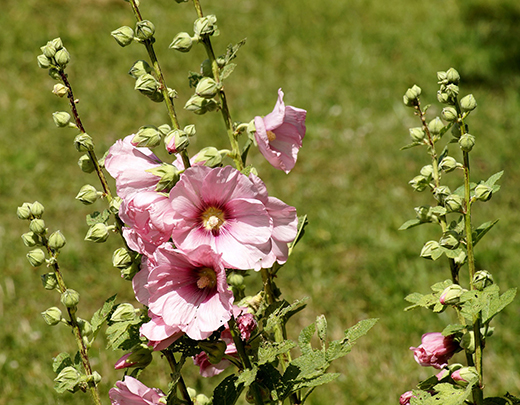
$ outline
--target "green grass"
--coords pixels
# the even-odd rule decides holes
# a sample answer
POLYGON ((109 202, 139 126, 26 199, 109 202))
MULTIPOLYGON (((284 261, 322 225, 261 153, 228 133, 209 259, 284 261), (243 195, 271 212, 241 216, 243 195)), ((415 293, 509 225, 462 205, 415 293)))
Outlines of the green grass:
MULTIPOLYGON (((501 191, 487 204, 477 206, 475 224, 500 217, 500 222, 477 249, 478 267, 491 270, 502 289, 519 285, 518 267, 520 242, 518 204, 520 130, 520 25, 520 5, 513 0, 415 2, 396 0, 389 4, 375 0, 315 1, 208 0, 202 4, 206 13, 216 13, 222 34, 214 42, 218 53, 229 43, 248 39, 237 60, 238 66, 226 85, 234 120, 243 121, 271 112, 279 86, 286 92, 285 103, 308 109, 307 133, 296 168, 288 176, 271 168, 256 151, 250 156, 271 193, 309 216, 310 225, 305 238, 277 280, 288 301, 310 295, 309 307, 295 319, 291 337, 322 313, 327 315, 333 338, 362 318, 379 317, 379 322, 333 370, 344 373, 336 383, 315 391, 311 404, 396 404, 399 396, 431 373, 416 364, 407 348, 418 345, 422 333, 440 330, 451 319, 422 311, 403 313, 405 295, 415 291, 426 292, 432 283, 450 276, 444 264, 417 258, 423 242, 439 236, 435 227, 422 227, 399 233, 396 228, 414 215, 412 207, 430 203, 429 195, 413 193, 407 183, 428 160, 423 150, 398 151, 408 141, 407 128, 418 124, 401 102, 402 93, 415 82, 423 88, 424 101, 433 103, 432 114, 440 112, 435 99, 436 71, 456 67, 462 75, 461 92, 474 94, 479 104, 468 124, 478 140, 471 160, 475 181, 505 169, 501 191)), ((32 270, 24 257, 27 250, 19 238, 27 226, 16 218, 16 207, 25 201, 40 200, 46 207, 45 219, 50 230, 61 229, 69 242, 60 259, 68 285, 82 293, 80 315, 87 318, 115 291, 121 301, 133 299, 130 287, 110 265, 111 252, 120 245, 115 237, 103 245, 89 245, 82 241, 86 228, 83 216, 103 206, 85 207, 73 199, 82 184, 97 182, 77 169, 78 154, 72 145, 74 130, 56 130, 50 114, 68 107, 50 93, 54 82, 35 64, 40 45, 60 35, 74 58, 67 69, 87 132, 93 136, 100 155, 117 139, 136 131, 141 125, 168 123, 164 107, 148 101, 133 90, 133 79, 126 74, 134 61, 146 57, 144 48, 136 45, 120 49, 108 33, 122 25, 134 25, 128 4, 120 0, 72 1, 4 0, 0 20, 4 32, 0 37, 0 216, 0 405, 89 403, 88 395, 57 395, 52 388, 51 357, 64 350, 76 350, 68 329, 47 327, 38 313, 58 303, 58 296, 42 289, 39 277, 43 270, 32 270)), ((190 31, 195 17, 191 5, 164 0, 143 2, 143 15, 157 24, 157 53, 169 85, 179 90, 179 118, 184 126, 193 120, 181 107, 190 95, 186 78, 187 70, 196 70, 204 55, 200 47, 185 55, 166 49, 177 31, 190 31)), ((514 302, 495 322, 496 331, 485 350, 486 395, 520 392, 520 374, 518 303, 514 302)), ((193 150, 210 142, 225 148, 226 142, 221 118, 215 114, 196 119, 198 134, 193 150)), ((104 377, 101 388, 106 401, 108 388, 122 375, 110 366, 122 353, 106 352, 101 341, 92 350, 94 367, 104 377)), ((142 375, 145 382, 166 388, 168 378, 157 365, 142 375)))

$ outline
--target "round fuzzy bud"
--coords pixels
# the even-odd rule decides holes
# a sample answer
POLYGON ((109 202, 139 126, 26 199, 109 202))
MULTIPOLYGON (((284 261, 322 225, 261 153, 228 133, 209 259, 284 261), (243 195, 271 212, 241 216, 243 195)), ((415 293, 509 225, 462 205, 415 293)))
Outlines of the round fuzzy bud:
POLYGON ((174 49, 181 52, 189 52, 191 49, 193 44, 193 40, 192 38, 188 33, 184 32, 179 32, 174 38, 172 42, 169 46, 170 49, 174 49))
POLYGON ((133 42, 134 38, 134 29, 128 26, 123 26, 111 32, 111 35, 121 47, 124 47, 129 45, 133 42))
POLYGON ((40 48, 44 56, 45 55, 49 59, 54 57, 56 53, 57 49, 53 46, 52 42, 49 41, 45 46, 43 46, 40 48))
POLYGON ((44 220, 40 219, 33 219, 29 225, 29 229, 33 232, 38 235, 43 235, 46 231, 45 224, 44 220))
POLYGON ((194 32, 196 36, 209 35, 218 35, 219 33, 217 25, 216 26, 217 19, 215 15, 210 15, 197 19, 194 23, 194 32))
POLYGON ((58 65, 63 68, 70 62, 70 55, 66 48, 58 49, 54 57, 58 65))
POLYGON ((58 230, 53 233, 49 236, 48 243, 50 248, 56 251, 59 250, 65 246, 66 242, 66 240, 64 236, 61 231, 58 230))
POLYGON ((97 223, 90 227, 84 239, 87 241, 89 241, 97 243, 102 243, 106 241, 108 239, 109 235, 109 230, 108 226, 103 223, 97 223))
POLYGON ((32 203, 30 207, 31 214, 32 214, 34 218, 41 218, 44 212, 44 207, 40 202, 36 201, 32 203))
POLYGON ((184 107, 186 110, 191 111, 199 115, 205 114, 206 112, 215 111, 218 107, 218 103, 213 99, 208 99, 201 97, 197 95, 193 95, 186 103, 184 107))
POLYGON ((88 173, 92 173, 95 169, 94 163, 92 161, 88 154, 85 154, 80 157, 78 161, 78 165, 83 172, 88 173))
POLYGON ((63 44, 63 43, 60 37, 59 37, 50 41, 50 43, 56 50, 60 50, 64 47, 63 44))
POLYGON ((183 130, 189 137, 193 137, 196 133, 196 130, 195 125, 191 124, 186 126, 185 126, 183 130))
POLYGON ((41 244, 41 240, 39 236, 33 232, 31 232, 33 231, 22 234, 22 239, 25 246, 29 247, 33 247, 41 244))
POLYGON ((166 150, 170 153, 177 153, 181 152, 187 148, 190 143, 188 135, 183 131, 179 129, 176 129, 171 131, 166 135, 165 140, 165 144, 166 150))
POLYGON ((133 146, 138 147, 144 147, 153 148, 159 145, 161 141, 161 134, 157 127, 153 126, 142 126, 138 131, 133 138, 131 142, 133 146))
POLYGON ((476 289, 481 291, 488 286, 493 284, 494 282, 493 277, 491 273, 485 270, 481 270, 476 272, 473 279, 473 285, 476 289))
POLYGON ((457 70, 453 69, 455 68, 451 68, 446 71, 446 79, 448 83, 455 84, 457 85, 458 84, 460 80, 460 76, 457 70))
POLYGON ((61 295, 61 303, 67 308, 75 308, 79 302, 79 300, 80 296, 78 292, 72 289, 66 289, 61 295))
POLYGON ((47 69, 51 66, 52 62, 48 57, 42 54, 37 57, 37 62, 39 67, 43 69, 47 69))
POLYGON ((432 178, 433 172, 433 166, 431 165, 426 165, 421 168, 420 173, 423 176, 428 180, 432 178))
POLYGON ((457 194, 451 194, 445 198, 444 203, 445 208, 450 212, 461 212, 463 207, 464 202, 464 198, 461 196, 457 194))
POLYGON ((204 165, 212 168, 222 166, 222 156, 218 150, 214 147, 207 147, 200 150, 194 157, 194 163, 203 163, 204 165))
MULTIPOLYGON (((197 394, 199 395, 196 395, 194 403, 198 405, 208 405, 212 404, 212 399, 208 398, 206 395, 202 394, 197 394)), ((178 2, 180 1, 178 0, 177 0, 178 2)))
POLYGON ((200 96, 206 98, 212 98, 217 94, 218 88, 217 82, 213 79, 209 77, 203 77, 198 83, 195 90, 195 93, 200 96))
POLYGON ((122 199, 120 197, 116 196, 111 200, 109 207, 110 211, 115 214, 117 214, 122 203, 122 199))
POLYGON ((445 91, 450 98, 454 99, 458 96, 459 92, 459 88, 457 85, 453 84, 448 84, 446 87, 445 91))
POLYGON ((62 386, 66 387, 70 391, 74 391, 78 384, 79 384, 81 375, 75 368, 71 366, 67 366, 62 369, 58 375, 54 380, 57 386, 62 386))
POLYGON ((80 134, 75 137, 74 141, 74 145, 77 151, 80 152, 86 152, 91 151, 94 149, 94 145, 93 140, 88 134, 84 133, 85 134, 80 134))
POLYGON ((173 164, 162 163, 160 166, 149 169, 146 171, 159 177, 160 179, 156 187, 156 191, 165 192, 169 192, 178 181, 180 177, 180 172, 173 164))
POLYGON ((66 127, 68 127, 71 122, 71 115, 67 112, 62 111, 60 112, 55 112, 52 114, 53 120, 56 126, 61 128, 66 127))
POLYGON ((460 298, 463 293, 467 291, 457 284, 452 284, 445 289, 441 294, 439 301, 442 305, 454 305, 460 303, 460 298))
POLYGON ((458 142, 461 149, 465 152, 470 152, 473 148, 475 144, 475 138, 473 135, 469 134, 466 133, 461 136, 458 142))
POLYGON ((456 169, 458 167, 460 167, 460 165, 454 158, 450 156, 445 156, 442 160, 439 165, 439 168, 443 171, 447 173, 452 171, 456 169))
POLYGON ((53 290, 57 288, 58 287, 58 283, 57 278, 54 272, 50 272, 42 275, 41 278, 42 283, 43 287, 47 290, 53 290))
POLYGON ((439 90, 437 93, 437 99, 440 103, 444 104, 448 104, 450 101, 449 95, 445 92, 439 90))
POLYGON ((120 322, 131 321, 136 318, 136 311, 132 304, 128 303, 120 303, 117 307, 110 318, 112 322, 120 322))
POLYGON ((441 112, 441 117, 442 115, 443 119, 449 122, 452 122, 457 120, 458 118, 457 112, 455 108, 451 107, 445 107, 441 112))
POLYGON ((431 207, 427 206, 421 206, 419 207, 415 207, 414 209, 416 213, 416 217, 422 222, 430 222, 432 218, 431 211, 431 207))
POLYGON ((441 84, 446 84, 448 83, 447 79, 447 75, 445 71, 438 71, 437 74, 438 83, 441 84))
POLYGON ((95 203, 100 196, 100 194, 96 189, 94 186, 88 184, 81 187, 81 188, 79 192, 75 198, 81 202, 86 205, 89 205, 95 203))
POLYGON ((420 255, 421 257, 431 259, 434 251, 438 249, 439 249, 439 243, 436 241, 429 241, 427 242, 426 242, 421 251, 420 255))
POLYGON ((132 256, 129 250, 124 247, 121 247, 114 251, 112 258, 112 262, 114 267, 119 268, 123 268, 127 267, 131 265, 133 261, 132 256))
POLYGON ((159 85, 155 77, 150 74, 146 73, 138 77, 135 84, 134 89, 137 90, 146 95, 151 95, 158 91, 159 85))
POLYGON ((228 284, 234 287, 242 286, 244 282, 244 276, 235 272, 233 272, 228 278, 228 284))
POLYGON ((167 124, 164 124, 158 127, 157 128, 160 133, 162 137, 164 137, 172 130, 171 126, 167 124))
POLYGON ((128 281, 132 281, 132 280, 135 275, 140 269, 138 265, 137 266, 135 262, 130 265, 130 266, 123 268, 120 269, 120 273, 122 278, 128 281))
POLYGON ((420 175, 418 175, 413 178, 409 183, 415 191, 416 191, 420 192, 425 190, 429 185, 429 184, 427 180, 424 176, 420 175))
POLYGON ((447 249, 453 250, 457 248, 460 244, 460 238, 458 233, 454 231, 446 231, 442 236, 440 240, 439 241, 440 246, 441 246, 447 249))
POLYGON ((462 111, 467 112, 472 111, 477 107, 477 103, 473 95, 469 94, 461 99, 460 102, 460 106, 462 110, 462 111))
POLYGON ((42 317, 43 317, 45 322, 50 326, 54 326, 60 323, 62 319, 62 312, 59 308, 55 307, 52 307, 41 313, 42 317))
POLYGON ((93 329, 91 323, 81 318, 77 318, 78 325, 80 329, 82 336, 90 338, 91 337, 93 333, 93 329))
POLYGON ((52 92, 54 94, 58 97, 63 97, 67 95, 69 90, 68 87, 67 87, 61 83, 58 83, 54 85, 52 92))
POLYGON ((137 39, 141 41, 145 41, 153 38, 153 36, 155 32, 155 27, 153 23, 151 21, 147 20, 143 20, 136 23, 135 35, 137 39))
POLYGON ((428 123, 428 128, 431 134, 435 135, 439 135, 444 127, 444 125, 439 117, 437 117, 430 121, 429 125, 428 123))
POLYGON ((478 382, 479 376, 477 370, 473 367, 463 367, 451 374, 452 379, 459 385, 464 386, 478 382))
POLYGON ((24 219, 22 220, 31 219, 32 215, 31 210, 31 204, 26 202, 21 205, 23 206, 17 207, 17 215, 19 219, 24 219))
POLYGON ((38 267, 44 263, 45 259, 45 254, 43 250, 39 248, 29 251, 26 256, 30 264, 34 267, 38 267))
POLYGON ((147 62, 143 60, 136 61, 128 73, 137 80, 140 76, 147 74, 149 74, 152 72, 152 68, 150 66, 147 62))
POLYGON ((410 101, 414 101, 415 100, 420 96, 422 91, 420 87, 416 85, 413 85, 411 89, 410 87, 406 92, 405 95, 410 101))
POLYGON ((434 197, 437 201, 441 203, 445 200, 447 196, 451 194, 451 191, 448 186, 438 186, 440 187, 436 187, 434 191, 434 197))
POLYGON ((475 351, 475 343, 474 332, 472 331, 468 331, 470 332, 465 333, 462 338, 460 342, 460 346, 468 352, 470 353, 474 353, 475 351))
POLYGON ((480 184, 478 185, 477 185, 474 191, 475 193, 475 198, 480 201, 484 202, 489 200, 492 196, 493 188, 485 184, 480 184))
POLYGON ((423 129, 420 127, 416 127, 414 128, 410 128, 409 131, 410 136, 413 142, 423 142, 425 137, 425 133, 423 129))

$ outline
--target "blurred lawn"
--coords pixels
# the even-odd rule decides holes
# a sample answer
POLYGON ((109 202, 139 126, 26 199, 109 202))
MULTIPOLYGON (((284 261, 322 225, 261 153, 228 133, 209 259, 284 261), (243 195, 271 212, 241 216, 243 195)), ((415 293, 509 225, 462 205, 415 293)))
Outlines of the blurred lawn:
MULTIPOLYGON (((286 92, 285 103, 308 109, 308 132, 295 169, 288 176, 271 168, 256 151, 250 155, 271 193, 309 215, 310 225, 306 236, 278 280, 288 300, 311 296, 309 308, 296 318, 292 338, 321 312, 326 314, 335 339, 361 318, 380 317, 376 326, 334 370, 344 373, 336 383, 315 391, 311 404, 390 404, 431 372, 416 365, 408 348, 419 343, 422 333, 441 330, 450 318, 425 312, 403 313, 404 297, 413 291, 427 292, 431 283, 449 277, 448 270, 417 257, 423 242, 439 236, 433 226, 398 233, 397 228, 413 215, 413 206, 431 203, 428 195, 414 193, 406 184, 427 160, 423 150, 398 151, 408 141, 407 128, 418 124, 401 102, 402 93, 415 82, 423 88, 424 101, 433 103, 432 113, 440 113, 435 99, 436 71, 456 67, 462 75, 461 93, 473 93, 480 105, 469 121, 471 131, 477 138, 472 167, 475 181, 505 169, 501 190, 489 204, 477 206, 475 223, 500 217, 500 221, 477 251, 478 268, 490 269, 503 289, 519 285, 519 228, 520 72, 520 6, 517 0, 473 0, 422 2, 361 0, 339 1, 310 1, 208 0, 202 3, 206 13, 217 14, 222 35, 214 41, 218 53, 229 43, 249 38, 236 61, 239 65, 226 85, 234 120, 243 121, 271 112, 279 86, 286 92)), ((144 47, 134 45, 122 50, 108 34, 119 26, 135 24, 127 3, 120 0, 72 1, 3 0, 0 21, 4 33, 0 37, 0 269, 0 405, 90 403, 87 395, 56 395, 52 388, 51 357, 64 350, 75 351, 74 342, 65 327, 48 328, 38 313, 57 303, 58 297, 43 290, 39 278, 43 270, 32 270, 24 257, 27 250, 19 238, 27 226, 16 218, 16 207, 25 201, 40 200, 46 207, 45 219, 50 230, 61 229, 69 242, 60 260, 68 285, 83 294, 79 315, 87 318, 115 291, 121 301, 133 299, 129 284, 121 280, 111 265, 111 252, 120 245, 115 237, 103 245, 88 245, 81 240, 87 229, 83 217, 93 210, 73 200, 83 183, 97 184, 96 179, 77 170, 78 155, 71 144, 75 131, 55 129, 50 113, 67 109, 66 103, 50 94, 53 82, 36 64, 39 47, 59 35, 74 58, 67 69, 87 132, 94 137, 99 156, 116 140, 147 124, 159 125, 168 122, 164 107, 150 102, 133 90, 134 81, 126 73, 135 60, 146 58, 144 47)), ((158 27, 156 49, 169 86, 178 89, 181 124, 191 123, 192 117, 180 109, 190 94, 186 78, 187 70, 196 70, 204 56, 201 47, 184 56, 166 48, 178 31, 191 31, 194 14, 191 4, 142 0, 142 13, 158 27)), ((486 348, 485 371, 488 395, 520 392, 519 316, 518 299, 495 321, 496 333, 486 348)), ((220 116, 209 115, 197 120, 197 145, 227 145, 220 116)), ((94 367, 103 375, 102 395, 123 374, 110 368, 121 353, 106 352, 98 342, 92 351, 94 367)), ((168 378, 156 366, 142 375, 145 381, 166 385, 168 378)))

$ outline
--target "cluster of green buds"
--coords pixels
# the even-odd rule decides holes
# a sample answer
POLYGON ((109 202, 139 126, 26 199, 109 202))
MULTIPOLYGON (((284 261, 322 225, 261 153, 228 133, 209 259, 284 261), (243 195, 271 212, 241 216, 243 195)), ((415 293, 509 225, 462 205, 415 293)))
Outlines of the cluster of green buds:
POLYGON ((220 34, 216 24, 217 18, 213 15, 209 15, 198 19, 194 22, 194 36, 186 32, 181 32, 176 35, 169 46, 170 49, 174 49, 180 52, 189 52, 194 44, 198 43, 202 38, 204 36, 216 36, 220 34))
POLYGON ((125 247, 122 247, 115 250, 112 257, 112 262, 113 266, 119 269, 121 273, 121 277, 126 280, 131 281, 133 277, 139 270, 139 266, 136 260, 136 254, 130 250, 125 247))
MULTIPOLYGON (((153 74, 153 70, 147 62, 143 60, 139 60, 132 66, 128 73, 136 80, 134 89, 146 96, 151 100, 155 102, 161 102, 164 100, 164 96, 160 82, 157 79, 153 74)), ((167 93, 169 98, 173 99, 177 97, 177 92, 173 89, 168 88, 167 93)))
POLYGON ((56 38, 46 43, 48 44, 41 47, 42 54, 37 57, 38 67, 45 69, 49 69, 50 76, 55 76, 59 71, 63 71, 67 65, 70 61, 70 55, 66 48, 63 45, 61 38, 56 38))
POLYGON ((135 41, 140 43, 144 43, 146 41, 154 41, 155 27, 152 22, 147 20, 143 20, 136 23, 135 28, 127 26, 123 26, 111 32, 112 36, 120 46, 124 47, 129 45, 135 41))

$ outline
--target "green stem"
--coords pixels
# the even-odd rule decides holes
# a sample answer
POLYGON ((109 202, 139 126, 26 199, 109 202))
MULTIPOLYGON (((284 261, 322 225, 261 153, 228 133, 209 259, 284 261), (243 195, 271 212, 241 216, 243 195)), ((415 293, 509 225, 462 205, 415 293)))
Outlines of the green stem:
POLYGON ((188 392, 187 387, 183 378, 180 374, 180 369, 179 365, 176 360, 173 353, 167 349, 162 351, 168 362, 173 373, 178 375, 178 382, 176 385, 180 391, 183 401, 190 405, 194 405, 190 397, 188 392))

